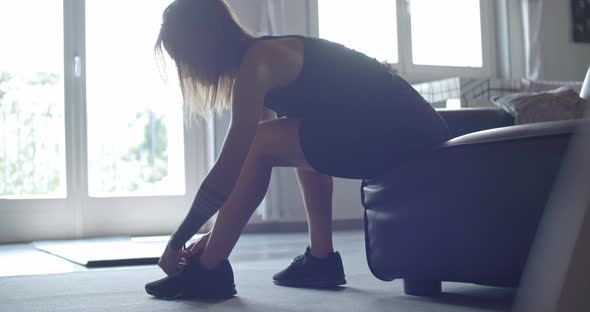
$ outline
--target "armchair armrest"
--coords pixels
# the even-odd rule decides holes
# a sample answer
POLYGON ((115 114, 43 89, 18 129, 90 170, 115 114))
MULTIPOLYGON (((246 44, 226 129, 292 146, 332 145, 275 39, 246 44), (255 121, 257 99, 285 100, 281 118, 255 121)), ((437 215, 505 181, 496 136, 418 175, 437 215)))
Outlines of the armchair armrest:
POLYGON ((512 140, 541 139, 551 136, 570 136, 574 134, 576 130, 584 124, 590 122, 590 120, 584 119, 580 120, 570 120, 536 123, 504 127, 486 130, 468 134, 453 139, 444 144, 448 147, 470 144, 474 144, 498 142, 512 140))
POLYGON ((437 111, 447 124, 452 138, 455 138, 466 134, 484 130, 514 125, 514 118, 503 110, 498 108, 467 108, 463 109, 437 109, 437 111))

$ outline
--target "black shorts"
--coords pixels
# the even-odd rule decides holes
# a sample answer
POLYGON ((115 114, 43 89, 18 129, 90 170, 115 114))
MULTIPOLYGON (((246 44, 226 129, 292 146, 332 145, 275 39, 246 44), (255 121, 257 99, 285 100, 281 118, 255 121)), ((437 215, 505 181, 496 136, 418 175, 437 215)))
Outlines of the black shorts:
POLYGON ((307 161, 318 172, 330 176, 353 179, 361 179, 374 177, 384 173, 399 163, 427 150, 437 147, 443 142, 449 139, 448 128, 438 113, 422 98, 413 97, 410 101, 388 100, 380 105, 365 106, 359 109, 343 111, 327 116, 310 117, 302 119, 299 130, 301 148, 307 161))

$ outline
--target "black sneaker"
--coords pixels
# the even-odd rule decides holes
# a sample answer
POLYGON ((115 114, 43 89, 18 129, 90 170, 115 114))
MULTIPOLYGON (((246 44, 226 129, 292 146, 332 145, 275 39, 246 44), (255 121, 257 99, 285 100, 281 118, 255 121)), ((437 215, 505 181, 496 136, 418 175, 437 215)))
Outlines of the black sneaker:
POLYGON ((146 284, 145 289, 147 293, 158 298, 169 300, 178 299, 225 299, 233 297, 237 292, 235 288, 233 272, 232 268, 228 260, 222 261, 218 266, 211 270, 207 270, 201 266, 198 256, 194 256, 182 272, 173 276, 168 276, 162 279, 146 284))
POLYGON ((311 288, 332 288, 346 284, 344 272, 341 258, 339 252, 333 252, 326 258, 317 258, 311 255, 310 248, 307 246, 305 254, 295 258, 289 267, 273 276, 274 284, 284 286, 311 288))
POLYGON ((159 299, 172 300, 180 298, 182 296, 184 288, 184 282, 182 276, 180 274, 172 276, 167 276, 159 280, 148 283, 144 286, 147 293, 159 299))

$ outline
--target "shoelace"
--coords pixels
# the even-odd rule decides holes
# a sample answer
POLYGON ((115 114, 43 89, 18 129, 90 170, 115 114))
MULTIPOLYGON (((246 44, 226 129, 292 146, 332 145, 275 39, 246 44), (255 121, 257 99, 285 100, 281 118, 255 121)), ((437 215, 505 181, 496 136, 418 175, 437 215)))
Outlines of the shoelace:
POLYGON ((186 261, 189 262, 192 257, 192 255, 188 249, 186 247, 186 242, 183 246, 182 250, 189 256, 186 256, 186 261))
POLYGON ((305 257, 305 255, 300 255, 296 257, 295 257, 292 263, 293 264, 298 264, 303 261, 303 260, 305 257))

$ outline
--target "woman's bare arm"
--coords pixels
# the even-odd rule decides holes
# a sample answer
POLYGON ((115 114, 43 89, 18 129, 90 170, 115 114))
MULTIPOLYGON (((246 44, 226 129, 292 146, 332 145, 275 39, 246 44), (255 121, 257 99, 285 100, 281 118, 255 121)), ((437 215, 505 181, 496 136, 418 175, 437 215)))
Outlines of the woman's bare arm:
MULTIPOLYGON (((258 125, 263 115, 263 107, 264 97, 273 84, 271 74, 262 56, 263 51, 257 51, 260 53, 250 57, 246 56, 238 77, 235 84, 233 96, 231 123, 219 157, 206 179, 207 183, 220 191, 231 192, 243 167, 246 158, 256 133, 258 125)), ((257 53, 256 49, 253 49, 252 53, 257 53)))
POLYGON ((232 117, 228 133, 225 139, 220 155, 215 164, 201 185, 189 212, 177 231, 172 236, 169 244, 171 248, 178 249, 192 237, 209 218, 222 207, 234 187, 241 172, 253 141, 263 112, 263 102, 266 94, 277 80, 273 80, 271 69, 265 49, 253 47, 245 56, 233 90, 232 117))

